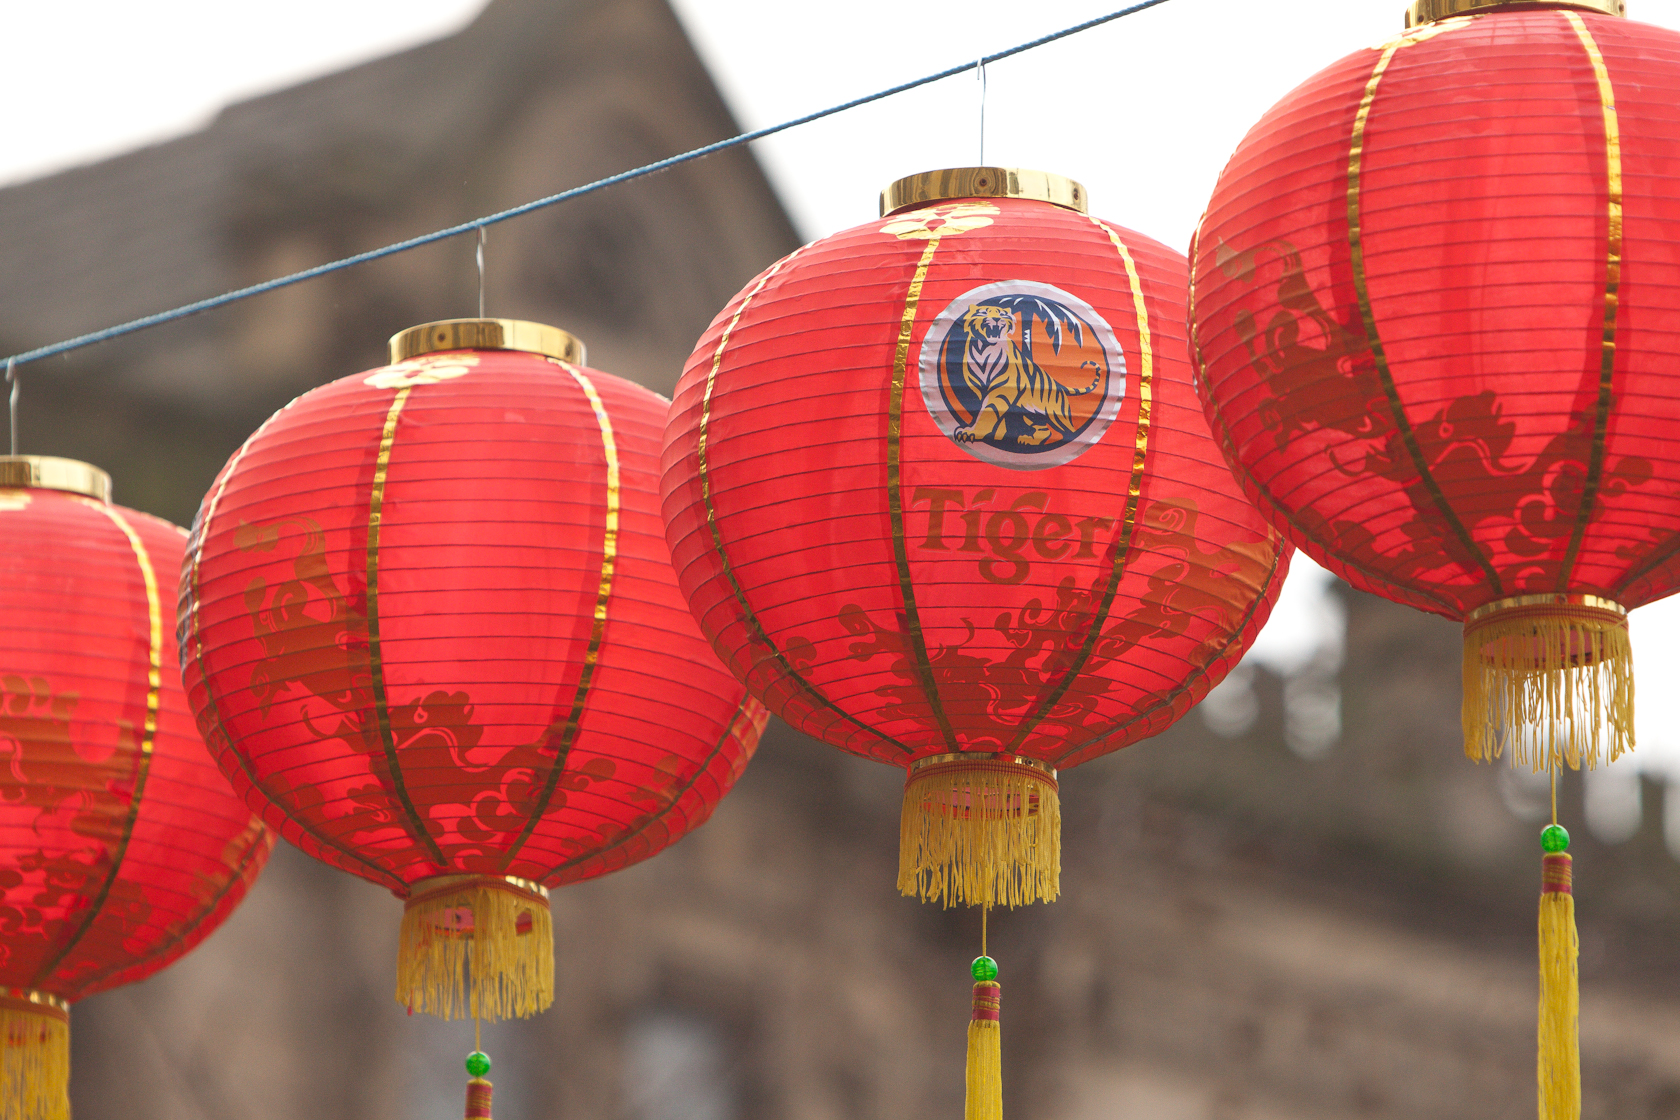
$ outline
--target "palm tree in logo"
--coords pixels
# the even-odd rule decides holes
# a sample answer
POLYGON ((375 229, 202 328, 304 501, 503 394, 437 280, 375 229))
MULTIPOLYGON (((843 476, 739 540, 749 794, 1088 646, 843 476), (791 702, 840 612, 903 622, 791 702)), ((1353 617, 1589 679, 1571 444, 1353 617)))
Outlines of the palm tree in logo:
POLYGON ((957 443, 984 442, 1000 446, 1031 447, 1055 446, 1076 435, 1069 398, 1092 393, 1103 381, 1104 365, 1092 360, 1081 361, 1080 368, 1090 373, 1090 383, 1071 389, 1045 371, 1035 356, 1035 340, 1041 336, 1047 340, 1052 354, 1059 354, 1070 332, 1076 346, 1083 346, 1086 324, 1063 305, 1036 295, 1000 295, 974 304, 960 317, 959 328, 946 339, 946 362, 960 363, 961 379, 946 378, 966 389, 963 410, 975 417, 970 424, 957 427, 952 434, 957 443))

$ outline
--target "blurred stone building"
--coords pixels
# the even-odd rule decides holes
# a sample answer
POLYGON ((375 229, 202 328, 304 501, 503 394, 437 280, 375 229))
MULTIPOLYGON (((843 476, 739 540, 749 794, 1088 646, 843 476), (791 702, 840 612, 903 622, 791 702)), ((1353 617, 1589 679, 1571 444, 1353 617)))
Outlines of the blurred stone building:
MULTIPOLYGON (((1521 779, 1465 763, 1458 750, 1458 632, 1450 624, 1348 592, 1345 657, 1292 681, 1249 668, 1240 697, 1157 738, 1064 775, 1064 899, 993 919, 992 946, 1004 969, 1006 1106, 1016 1120, 1315 1120, 1346 1117, 1511 1119, 1533 1115, 1537 800, 1521 779), (1340 721, 1286 729, 1285 709, 1340 690, 1340 721)), ((555 894, 558 1003, 539 1019, 485 1029, 503 1120, 832 1120, 960 1116, 969 959, 977 952, 977 917, 901 900, 893 889, 900 776, 772 727, 755 763, 709 825, 655 861, 555 894)), ((459 36, 229 109, 201 134, 0 192, 0 348, 12 352, 484 214, 732 134, 736 127, 663 0, 497 0, 459 36)), ((459 1116, 470 1026, 407 1017, 391 997, 400 902, 283 846, 244 907, 191 957, 149 981, 76 1006, 73 1093, 78 1120, 405 1120, 459 1116)), ((23 451, 85 457, 114 471, 119 500, 186 523, 226 455, 271 411, 310 386, 381 362, 385 337, 404 326, 476 311, 474 245, 461 238, 23 370, 23 451)), ((494 228, 488 240, 488 312, 564 325, 588 341, 592 364, 668 392, 695 336, 746 279, 796 244, 796 235, 750 155, 735 151, 494 228)), ((1576 830, 1587 1114, 1600 1120, 1680 1117, 1680 875, 1661 844, 1661 789, 1649 787, 1642 829, 1613 847, 1576 830)), ((1582 820, 1580 784, 1563 785, 1565 821, 1582 820)))

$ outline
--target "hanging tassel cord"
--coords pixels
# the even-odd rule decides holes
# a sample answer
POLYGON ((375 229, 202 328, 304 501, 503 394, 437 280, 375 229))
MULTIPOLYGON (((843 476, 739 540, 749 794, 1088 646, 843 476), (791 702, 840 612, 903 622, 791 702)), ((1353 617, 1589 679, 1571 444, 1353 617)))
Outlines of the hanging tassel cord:
POLYGON ((1542 831, 1542 890, 1539 907, 1539 1003, 1537 1071, 1539 1120, 1580 1120, 1581 1096, 1578 1026, 1578 940, 1572 892, 1572 858, 1567 852, 1570 837, 1556 821, 1556 766, 1551 771, 1552 823, 1542 831))
POLYGON ((491 1059, 482 1050, 479 1018, 474 1016, 474 1050, 466 1059, 465 1066, 470 1078, 467 1087, 464 1116, 466 1120, 492 1120, 492 1102, 493 1084, 485 1078, 491 1068, 491 1059))
POLYGON ((986 931, 989 905, 982 908, 982 955, 971 964, 971 972, 975 980, 967 1044, 965 1102, 965 1120, 1002 1120, 1001 1086, 1001 1038, 1000 1021, 1001 987, 997 982, 998 968, 996 961, 987 954, 986 931))

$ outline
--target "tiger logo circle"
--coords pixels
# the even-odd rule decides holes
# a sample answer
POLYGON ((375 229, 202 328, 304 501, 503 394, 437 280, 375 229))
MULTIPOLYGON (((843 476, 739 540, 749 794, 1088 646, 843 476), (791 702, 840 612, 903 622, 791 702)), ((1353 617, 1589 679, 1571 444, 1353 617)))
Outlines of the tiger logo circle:
POLYGON ((957 297, 936 317, 922 343, 919 364, 920 385, 927 410, 946 437, 979 460, 1012 469, 1035 470, 1066 464, 1100 440, 1118 413, 1127 384, 1124 354, 1110 325, 1083 300, 1047 284, 1016 280, 984 284, 957 297))

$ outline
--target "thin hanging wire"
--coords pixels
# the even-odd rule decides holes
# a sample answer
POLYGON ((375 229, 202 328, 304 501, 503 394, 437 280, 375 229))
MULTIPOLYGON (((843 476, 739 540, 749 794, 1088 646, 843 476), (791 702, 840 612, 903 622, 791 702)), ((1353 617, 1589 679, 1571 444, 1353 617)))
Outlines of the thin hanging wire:
POLYGON ((476 253, 476 258, 478 277, 478 318, 485 319, 485 257, 486 229, 481 226, 478 230, 476 253))
POLYGON ((1552 826, 1558 825, 1557 808, 1557 761, 1554 753, 1550 768, 1551 821, 1552 826))
POLYGON ((977 166, 985 166, 985 117, 987 90, 986 61, 983 56, 975 64, 977 78, 979 82, 979 156, 977 166))
MULTIPOLYGON (((466 222, 314 267, 10 356, 8 361, 23 364, 121 337, 252 297, 483 228, 789 130, 972 70, 975 64, 966 62, 935 73, 771 126, 747 132, 587 184, 466 222)), ((1145 0, 982 58, 981 63, 993 63, 1163 4, 1168 0, 1145 0)))
POLYGON ((987 943, 987 921, 989 914, 990 904, 983 905, 982 916, 982 956, 988 956, 987 943))
POLYGON ((16 358, 9 358, 7 362, 5 379, 10 386, 8 397, 10 444, 10 455, 18 456, 18 437, 17 414, 20 391, 20 384, 15 370, 16 358))

